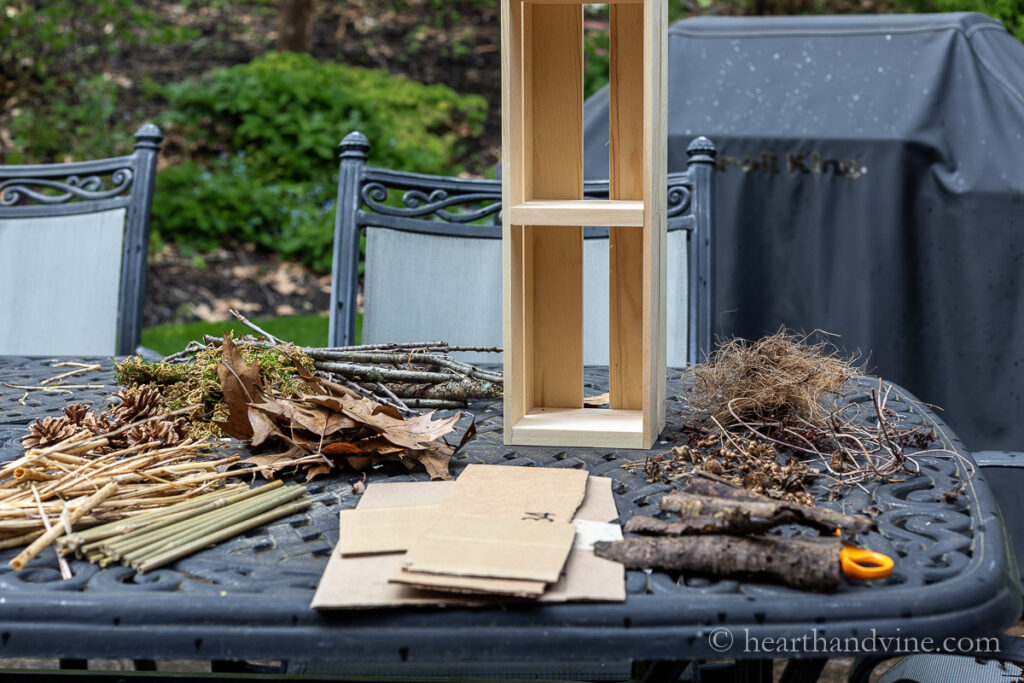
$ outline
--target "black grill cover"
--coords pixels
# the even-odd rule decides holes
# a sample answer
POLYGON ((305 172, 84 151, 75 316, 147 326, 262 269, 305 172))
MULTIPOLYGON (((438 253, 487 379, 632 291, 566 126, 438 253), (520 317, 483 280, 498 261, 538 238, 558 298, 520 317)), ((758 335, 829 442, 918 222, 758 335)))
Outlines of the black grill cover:
MULTIPOLYGON (((837 345, 864 353, 870 370, 906 386, 923 400, 943 407, 945 418, 972 449, 1024 449, 1024 305, 1020 296, 1024 281, 1024 46, 988 16, 963 14, 834 17, 698 18, 677 22, 669 31, 669 171, 685 169, 685 146, 697 134, 710 136, 720 150, 716 190, 717 333, 754 339, 783 325, 795 330, 821 329, 841 335, 837 345)), ((593 96, 585 105, 587 177, 607 178, 607 91, 593 96)))

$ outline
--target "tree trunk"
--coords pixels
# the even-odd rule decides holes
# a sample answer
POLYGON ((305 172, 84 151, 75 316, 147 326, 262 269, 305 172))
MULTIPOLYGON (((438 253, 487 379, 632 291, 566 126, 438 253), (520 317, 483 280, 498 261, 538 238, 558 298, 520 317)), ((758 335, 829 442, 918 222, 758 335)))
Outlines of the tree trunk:
POLYGON ((313 21, 315 6, 315 0, 279 0, 277 49, 281 51, 308 53, 312 51, 313 21))

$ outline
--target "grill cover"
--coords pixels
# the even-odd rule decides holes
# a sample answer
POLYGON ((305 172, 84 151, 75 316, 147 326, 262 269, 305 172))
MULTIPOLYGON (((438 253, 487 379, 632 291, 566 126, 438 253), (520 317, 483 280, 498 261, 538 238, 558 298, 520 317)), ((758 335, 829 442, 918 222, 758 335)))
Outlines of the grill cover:
MULTIPOLYGON (((716 333, 753 339, 784 326, 797 330, 820 329, 839 334, 838 346, 863 352, 869 370, 908 387, 923 400, 944 408, 943 416, 972 449, 1024 449, 1024 307, 1021 302, 1024 243, 1024 47, 996 21, 976 13, 927 15, 751 18, 695 18, 676 23, 669 31, 669 171, 685 169, 685 147, 695 135, 708 135, 720 150, 716 186, 717 272, 716 333)), ((584 107, 587 178, 607 178, 607 91, 592 96, 584 107)))

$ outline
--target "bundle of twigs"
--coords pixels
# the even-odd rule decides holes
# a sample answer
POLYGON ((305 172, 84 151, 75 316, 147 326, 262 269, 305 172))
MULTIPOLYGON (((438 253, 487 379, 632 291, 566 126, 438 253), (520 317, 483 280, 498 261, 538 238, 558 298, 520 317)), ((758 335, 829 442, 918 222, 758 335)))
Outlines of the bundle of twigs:
POLYGON ((133 568, 141 573, 152 570, 259 526, 308 508, 311 503, 303 486, 283 486, 280 480, 253 489, 237 484, 127 520, 113 522, 68 535, 58 540, 58 548, 62 555, 73 554, 104 567, 116 562, 133 568))
POLYGON ((143 514, 153 509, 184 501, 222 487, 224 479, 238 473, 225 471, 226 466, 236 461, 238 456, 210 457, 203 454, 210 446, 205 440, 185 439, 170 446, 151 440, 110 451, 123 433, 167 416, 161 415, 131 422, 111 431, 96 434, 83 430, 47 447, 28 448, 23 456, 0 467, 0 549, 32 544, 10 564, 19 570, 52 542, 75 527, 86 527, 143 514))
MULTIPOLYGON (((453 346, 444 341, 422 341, 325 348, 300 347, 301 351, 310 357, 317 372, 326 379, 340 383, 365 397, 409 415, 417 409, 444 409, 465 408, 469 400, 501 398, 503 390, 503 377, 500 371, 486 369, 452 358, 449 354, 457 352, 502 352, 500 347, 474 346, 453 346)), ((239 340, 237 344, 265 347, 284 345, 283 341, 265 331, 236 311, 232 311, 236 318, 264 339, 250 338, 239 340)), ((202 342, 192 342, 182 351, 163 359, 168 362, 186 362, 192 354, 223 343, 221 338, 205 335, 202 342)))
POLYGON ((869 405, 845 403, 840 395, 848 389, 846 382, 863 371, 853 358, 845 358, 827 342, 812 343, 783 330, 752 343, 737 339, 724 342, 707 361, 688 369, 688 398, 699 419, 686 425, 690 438, 688 450, 677 449, 680 456, 710 472, 722 474, 751 487, 747 476, 732 477, 736 471, 745 476, 750 468, 722 456, 738 454, 740 461, 760 460, 775 468, 776 450, 815 458, 819 475, 831 479, 836 488, 843 485, 861 486, 871 480, 885 480, 902 472, 917 473, 916 457, 934 452, 961 457, 947 448, 928 448, 937 438, 930 425, 902 425, 900 415, 887 406, 893 389, 879 380, 869 405), (720 462, 708 461, 711 455, 720 462))

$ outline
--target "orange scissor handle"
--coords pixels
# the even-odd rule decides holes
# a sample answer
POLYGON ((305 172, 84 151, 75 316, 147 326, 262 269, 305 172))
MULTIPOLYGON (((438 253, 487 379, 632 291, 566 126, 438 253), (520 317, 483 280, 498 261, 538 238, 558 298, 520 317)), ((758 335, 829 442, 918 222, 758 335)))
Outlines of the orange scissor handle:
POLYGON ((887 578, 892 574, 894 563, 892 558, 884 554, 857 547, 848 546, 842 548, 840 552, 840 560, 842 571, 847 578, 862 580, 869 580, 887 578))

